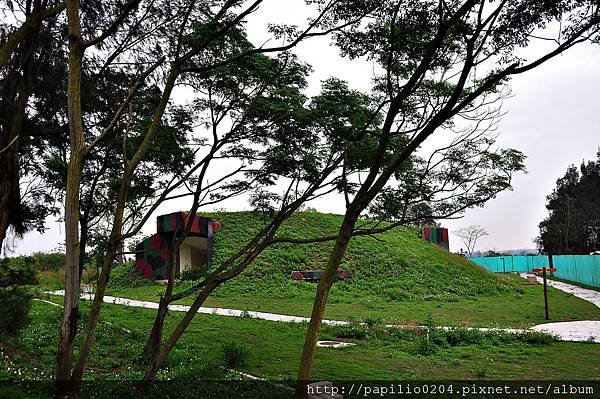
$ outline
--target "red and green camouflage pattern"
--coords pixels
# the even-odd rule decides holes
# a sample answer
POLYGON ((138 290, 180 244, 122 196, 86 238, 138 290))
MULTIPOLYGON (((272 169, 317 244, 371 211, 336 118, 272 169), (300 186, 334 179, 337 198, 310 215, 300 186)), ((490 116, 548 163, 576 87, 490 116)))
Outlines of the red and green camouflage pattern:
MULTIPOLYGON (((173 238, 178 234, 182 234, 189 219, 189 214, 185 212, 175 212, 175 213, 159 216, 157 218, 157 233, 146 239, 136 245, 136 265, 144 274, 149 279, 159 280, 167 278, 171 260, 173 238)), ((208 252, 207 261, 209 266, 212 255, 212 244, 214 232, 220 228, 220 224, 217 221, 195 215, 190 232, 188 236, 193 237, 203 237, 208 239, 207 246, 208 252)), ((174 266, 179 270, 179 265, 174 266)))
POLYGON ((448 229, 439 227, 425 227, 422 229, 421 238, 423 239, 438 246, 438 247, 443 248, 449 252, 449 244, 448 229))
MULTIPOLYGON (((182 232, 188 223, 189 217, 188 213, 184 212, 178 212, 160 216, 157 217, 157 233, 165 233, 182 232)), ((220 228, 219 223, 211 219, 195 216, 190 231, 190 236, 211 237, 213 236, 214 232, 220 228)))
MULTIPOLYGON (((303 270, 299 271, 292 271, 291 278, 295 280, 314 281, 320 281, 322 277, 324 270, 303 270)), ((336 272, 335 281, 346 279, 350 277, 348 272, 342 269, 338 269, 336 272)))

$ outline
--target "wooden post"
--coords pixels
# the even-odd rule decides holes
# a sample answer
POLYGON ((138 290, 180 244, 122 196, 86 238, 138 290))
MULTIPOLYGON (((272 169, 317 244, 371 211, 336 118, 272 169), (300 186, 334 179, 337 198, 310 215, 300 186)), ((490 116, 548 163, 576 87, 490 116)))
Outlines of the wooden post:
POLYGON ((547 286, 547 268, 543 266, 542 270, 543 276, 544 294, 545 314, 545 318, 546 320, 550 320, 549 311, 548 299, 547 286))

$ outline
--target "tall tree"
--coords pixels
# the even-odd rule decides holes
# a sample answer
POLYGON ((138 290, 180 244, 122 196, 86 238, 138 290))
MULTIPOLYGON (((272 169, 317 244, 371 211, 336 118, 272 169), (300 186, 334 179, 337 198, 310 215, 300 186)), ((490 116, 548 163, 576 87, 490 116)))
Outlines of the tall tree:
POLYGON ((573 164, 567 170, 564 176, 557 180, 556 187, 551 194, 547 196, 546 207, 550 215, 539 224, 540 234, 538 240, 545 252, 555 254, 587 254, 600 250, 600 151, 596 161, 582 162, 578 170, 573 164))
POLYGON ((36 103, 50 95, 61 91, 58 80, 52 81, 48 70, 56 70, 55 63, 63 65, 61 52, 57 46, 61 34, 58 28, 59 15, 64 9, 64 4, 58 1, 2 1, 2 7, 7 18, 0 23, 0 122, 0 251, 10 227, 17 237, 34 228, 43 231, 46 216, 55 212, 52 199, 38 182, 27 177, 29 167, 33 166, 29 161, 29 156, 22 157, 21 154, 31 155, 33 140, 46 136, 61 135, 66 131, 65 127, 35 124, 31 116, 44 111, 36 107, 36 103), (27 180, 21 183, 21 177, 27 180))
MULTIPOLYGON (((368 22, 354 28, 352 32, 337 36, 337 43, 343 54, 352 57, 368 57, 382 67, 374 88, 379 95, 383 122, 380 126, 372 162, 347 205, 342 224, 317 290, 301 360, 296 394, 299 399, 307 396, 306 383, 310 377, 321 322, 334 278, 360 215, 381 192, 398 171, 434 132, 440 134, 463 121, 479 121, 478 111, 497 95, 498 91, 510 76, 526 72, 533 69, 573 46, 597 35, 600 16, 597 1, 582 2, 560 1, 553 2, 509 1, 492 2, 471 0, 458 1, 384 1, 369 17, 368 22), (560 38, 552 50, 530 61, 519 58, 515 50, 528 45, 533 38, 531 31, 558 20, 563 21, 560 38)), ((345 7, 338 9, 338 15, 344 15, 350 8, 346 2, 345 7)))
MULTIPOLYGON (((162 121, 172 108, 171 96, 178 85, 196 86, 195 80, 207 79, 215 68, 242 61, 256 54, 285 51, 306 38, 327 34, 331 31, 314 32, 315 25, 325 17, 336 1, 317 5, 320 14, 301 32, 288 27, 273 27, 272 31, 284 43, 278 46, 254 48, 231 46, 247 16, 257 10, 262 1, 245 2, 229 1, 213 2, 210 6, 182 0, 176 4, 172 2, 138 1, 100 3, 103 12, 91 15, 117 15, 99 21, 86 17, 86 4, 68 0, 66 4, 69 33, 69 60, 68 109, 70 135, 65 196, 65 222, 67 261, 65 306, 58 349, 56 381, 80 381, 90 353, 107 283, 114 263, 123 241, 137 232, 145 221, 161 202, 179 195, 176 190, 185 186, 192 177, 197 185, 204 187, 205 180, 201 179, 214 157, 214 145, 199 144, 208 152, 196 154, 196 162, 192 167, 169 180, 152 199, 151 204, 138 221, 126 228, 125 210, 131 195, 132 183, 137 175, 143 172, 140 168, 158 134, 162 121), (103 142, 116 136, 125 144, 128 140, 127 130, 117 129, 147 78, 159 81, 160 92, 149 123, 141 133, 139 142, 123 159, 123 169, 117 180, 115 205, 108 218, 109 231, 101 271, 90 314, 74 367, 70 373, 77 321, 80 244, 78 240, 82 173, 88 158, 103 142), (82 67, 97 56, 99 51, 106 61, 98 70, 98 75, 113 67, 129 68, 139 78, 130 87, 122 102, 115 107, 114 114, 92 137, 87 137, 82 102, 82 67), (95 51, 85 51, 93 47, 95 51)), ((236 152, 248 150, 241 145, 236 152)), ((268 155, 276 160, 277 152, 268 155)), ((286 165, 279 159, 281 168, 286 165)), ((258 193, 255 198, 264 198, 258 193)))

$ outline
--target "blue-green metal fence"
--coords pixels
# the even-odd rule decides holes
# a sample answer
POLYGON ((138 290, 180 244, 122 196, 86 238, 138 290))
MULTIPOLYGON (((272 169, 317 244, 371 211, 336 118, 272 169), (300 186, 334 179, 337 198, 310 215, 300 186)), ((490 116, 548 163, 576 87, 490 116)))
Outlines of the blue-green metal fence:
MULTIPOLYGON (((552 255, 553 265, 557 270, 554 275, 559 278, 596 287, 600 287, 600 256, 588 255, 552 255)), ((470 260, 479 265, 492 272, 531 272, 533 268, 540 268, 544 266, 549 266, 549 261, 548 256, 542 255, 534 256, 512 256, 471 258, 470 260)))

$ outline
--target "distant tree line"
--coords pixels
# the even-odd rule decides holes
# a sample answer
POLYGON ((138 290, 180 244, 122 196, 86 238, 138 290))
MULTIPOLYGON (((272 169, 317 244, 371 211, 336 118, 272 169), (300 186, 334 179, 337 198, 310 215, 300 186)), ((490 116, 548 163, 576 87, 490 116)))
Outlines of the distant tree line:
POLYGON ((559 254, 589 254, 600 249, 600 150, 597 155, 598 159, 594 161, 582 162, 579 168, 574 165, 569 166, 564 176, 558 179, 556 187, 551 194, 547 196, 547 202, 546 207, 550 214, 539 224, 540 234, 537 240, 538 246, 548 253, 559 254))

